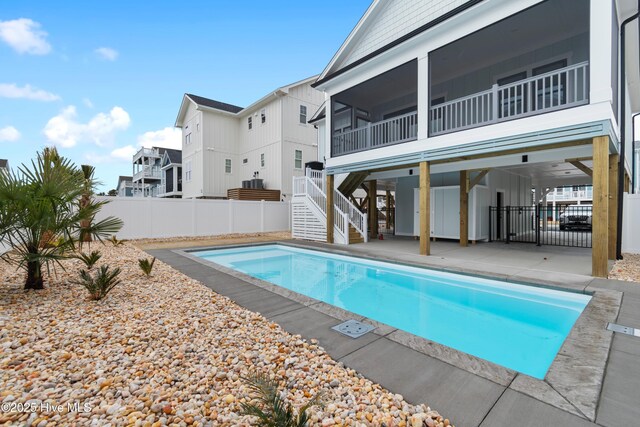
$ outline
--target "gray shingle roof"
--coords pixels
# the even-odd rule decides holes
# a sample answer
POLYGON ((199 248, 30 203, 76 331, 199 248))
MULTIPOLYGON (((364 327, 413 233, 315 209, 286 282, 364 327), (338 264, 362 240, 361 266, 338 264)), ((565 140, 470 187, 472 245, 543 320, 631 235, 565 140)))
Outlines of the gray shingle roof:
POLYGON ((229 104, 207 98, 187 93, 186 95, 195 102, 200 105, 201 105, 216 109, 233 113, 237 113, 244 108, 229 104))
POLYGON ((119 176, 118 183, 120 183, 122 181, 132 181, 132 176, 119 176))
POLYGON ((176 164, 180 164, 181 162, 182 154, 181 150, 173 149, 166 149, 166 152, 168 156, 171 163, 176 164))

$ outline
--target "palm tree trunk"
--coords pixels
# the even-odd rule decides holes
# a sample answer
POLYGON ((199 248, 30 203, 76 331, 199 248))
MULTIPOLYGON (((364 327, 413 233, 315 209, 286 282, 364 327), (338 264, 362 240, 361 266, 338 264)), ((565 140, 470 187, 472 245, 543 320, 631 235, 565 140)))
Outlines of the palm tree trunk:
POLYGON ((42 273, 41 269, 41 265, 39 261, 29 261, 27 264, 27 278, 25 284, 25 289, 33 289, 35 290, 44 289, 42 273))

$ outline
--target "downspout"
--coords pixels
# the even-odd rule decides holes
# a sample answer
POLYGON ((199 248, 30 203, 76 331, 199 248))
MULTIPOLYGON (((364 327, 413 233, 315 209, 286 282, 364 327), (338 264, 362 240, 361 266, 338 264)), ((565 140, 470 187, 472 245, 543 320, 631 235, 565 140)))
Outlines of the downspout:
MULTIPOLYGON (((633 153, 632 160, 632 167, 631 186, 630 190, 632 194, 635 194, 636 180, 636 170, 638 166, 636 164, 635 146, 636 136, 636 130, 635 121, 636 117, 640 116, 640 113, 637 113, 631 116, 632 124, 632 142, 633 146, 632 155, 633 153)), ((640 37, 640 30, 639 32, 639 39, 640 37)))
POLYGON ((624 185, 625 171, 625 151, 626 111, 626 81, 625 58, 625 33, 626 25, 636 19, 640 14, 640 0, 638 0, 638 10, 635 14, 623 21, 620 31, 620 68, 619 77, 620 99, 620 150, 618 172, 618 199, 617 220, 616 259, 622 259, 622 232, 623 210, 624 185))

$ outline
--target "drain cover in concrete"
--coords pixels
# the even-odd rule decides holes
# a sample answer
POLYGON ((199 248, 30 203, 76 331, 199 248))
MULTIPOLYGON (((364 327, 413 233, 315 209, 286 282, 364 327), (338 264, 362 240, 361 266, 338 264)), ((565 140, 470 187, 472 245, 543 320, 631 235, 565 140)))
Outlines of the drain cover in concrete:
POLYGON ((609 330, 614 332, 621 333, 634 336, 636 337, 640 337, 640 330, 632 327, 629 327, 613 323, 608 323, 607 328, 609 330))
POLYGON ((357 338, 375 329, 373 326, 354 320, 349 320, 342 323, 331 328, 336 331, 348 336, 352 338, 357 338))

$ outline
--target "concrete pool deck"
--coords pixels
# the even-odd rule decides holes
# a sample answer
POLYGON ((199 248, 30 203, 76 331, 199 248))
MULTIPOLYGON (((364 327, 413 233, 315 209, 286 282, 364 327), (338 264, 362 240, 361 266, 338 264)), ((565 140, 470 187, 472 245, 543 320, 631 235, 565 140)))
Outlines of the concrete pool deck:
MULTIPOLYGON (((640 339, 611 333, 605 330, 607 320, 631 326, 640 327, 640 284, 597 279, 575 273, 541 270, 525 265, 511 267, 482 261, 469 265, 469 260, 438 256, 420 257, 409 253, 390 250, 381 251, 382 245, 369 244, 370 252, 364 244, 346 247, 295 241, 303 246, 455 271, 462 271, 516 281, 527 281, 590 292, 603 297, 602 304, 589 304, 592 310, 583 314, 543 382, 468 356, 461 361, 442 359, 463 354, 439 345, 424 345, 427 341, 387 326, 364 320, 377 326, 376 330, 357 339, 351 339, 329 329, 346 318, 359 318, 354 315, 283 289, 277 292, 259 281, 220 268, 214 269, 180 251, 152 250, 148 252, 246 308, 259 312, 290 332, 317 339, 332 357, 414 403, 426 403, 451 417, 457 426, 502 426, 518 420, 518 425, 538 425, 542 422, 553 425, 633 425, 640 415, 635 396, 640 384, 640 370, 633 361, 640 355, 640 339)), ((531 263, 532 253, 511 246, 511 259, 521 258, 523 264, 531 263)), ((557 265, 564 265, 561 253, 555 255, 557 265)))

